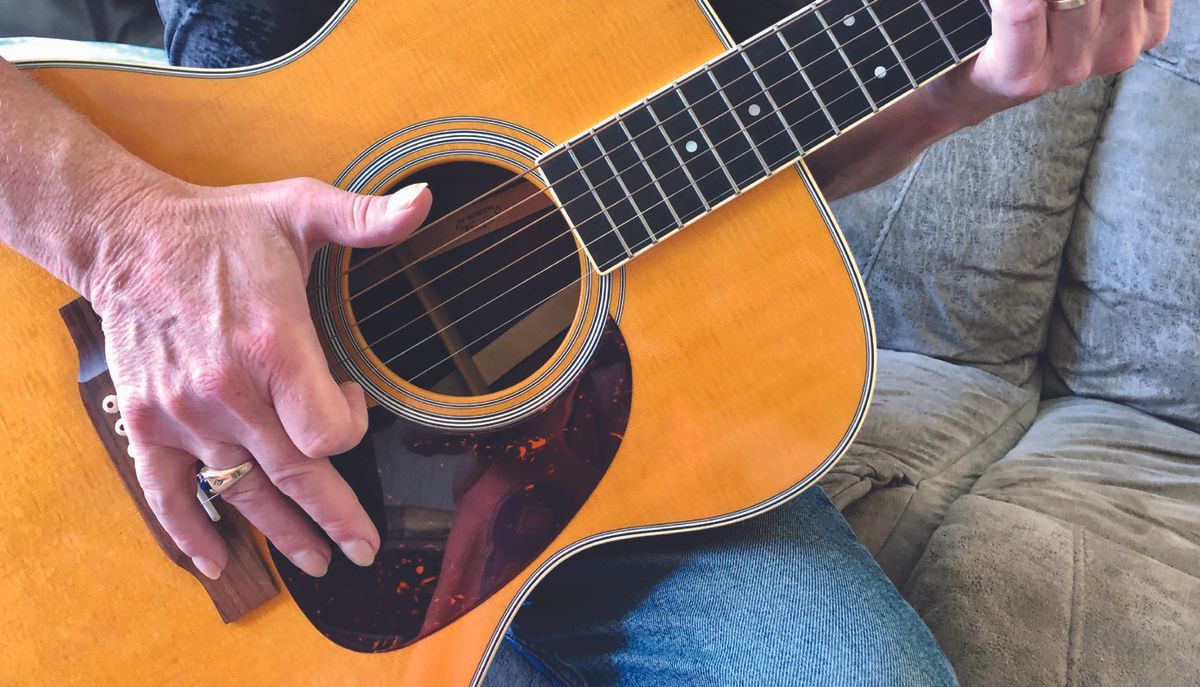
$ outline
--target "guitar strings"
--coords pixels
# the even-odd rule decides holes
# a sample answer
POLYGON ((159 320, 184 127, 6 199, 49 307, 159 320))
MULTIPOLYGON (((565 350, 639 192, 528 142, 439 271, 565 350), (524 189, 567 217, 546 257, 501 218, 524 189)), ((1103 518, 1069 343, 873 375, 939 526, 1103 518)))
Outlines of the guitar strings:
MULTIPOLYGON (((384 364, 389 364, 403 355, 407 353, 417 346, 431 339, 447 329, 464 320, 497 300, 503 296, 521 286, 545 271, 567 259, 578 255, 577 251, 572 250, 572 251, 540 270, 536 273, 526 278, 516 285, 493 297, 483 304, 475 308, 463 316, 449 323, 437 330, 433 333, 418 341, 388 359, 384 364)), ((526 313, 531 311, 559 293, 579 280, 578 278, 562 287, 548 297, 540 301, 531 308, 499 326, 502 327, 506 325, 510 322, 518 318, 523 317, 526 313)), ((386 334, 372 343, 368 344, 368 346, 374 346, 386 339, 403 330, 410 326, 414 323, 423 319, 423 315, 410 321, 386 334)), ((451 353, 450 358, 444 358, 433 365, 436 367, 459 353, 463 350, 473 345, 483 338, 485 338, 495 331, 494 329, 485 334, 479 339, 459 348, 451 353)), ((495 272, 479 281, 475 284, 467 288, 468 291, 491 278, 497 274, 495 272)), ((853 89, 830 101, 831 103, 840 100, 840 99, 858 91, 853 89)), ((918 53, 933 46, 938 44, 938 42, 934 42, 917 51, 918 53)), ((787 133, 786 130, 782 130, 767 139, 782 135, 787 133)), ((905 89, 908 86, 902 86, 901 88, 885 97, 889 97, 905 89)), ((605 233, 611 233, 628 223, 628 221, 605 233)), ((746 151, 730 160, 731 161, 746 154, 753 152, 751 149, 750 151, 746 151)), ((531 252, 509 264, 513 264, 533 253, 531 252)), ((723 170, 720 169, 715 169, 708 173, 712 174, 723 170)), ((864 84, 875 80, 874 77, 867 80, 864 84)), ((952 34, 953 32, 966 27, 964 26, 949 32, 952 34)), ((861 111, 859 114, 865 113, 870 107, 869 105, 868 108, 861 111)), ((603 237, 604 235, 593 240, 593 242, 603 237)), ((973 46, 970 50, 974 50, 977 46, 973 46)), ((428 371, 424 371, 420 374, 424 374, 428 371)), ((666 198, 665 200, 659 202, 665 202, 666 198)), ((703 176, 708 176, 707 174, 703 176)))
MULTIPOLYGON (((415 380, 426 374, 452 358, 456 355, 485 339, 497 331, 511 323, 525 316, 576 283, 580 281, 581 277, 577 277, 533 305, 502 323, 468 343, 451 352, 449 356, 442 358, 416 375, 411 378, 415 380)), ((388 358, 384 363, 386 365, 391 363, 411 350, 417 345, 426 341, 441 332, 477 312, 504 294, 502 293, 463 316, 455 320, 433 334, 388 358)), ((555 264, 559 263, 568 258, 578 256, 577 251, 573 251, 555 262, 555 264)), ((527 282, 538 275, 535 274, 527 278, 517 285, 504 292, 505 293, 514 289, 527 282)), ((907 87, 903 87, 887 95, 889 97, 905 89, 907 87)), ((834 102, 847 95, 856 91, 851 91, 829 102, 834 102)), ((764 140, 786 133, 786 131, 781 131, 764 140)), ((925 47, 918 51, 924 50, 936 44, 936 42, 925 47)), ((874 77, 867 80, 864 84, 874 80, 874 77)), ((865 113, 869 108, 862 110, 859 114, 865 113)), ((948 36, 959 28, 945 34, 948 36)), ((980 45, 970 47, 972 51, 980 45)), ((743 155, 753 151, 746 151, 740 155, 743 155)), ((394 331, 385 336, 390 336, 396 332, 394 331)), ((720 170, 714 170, 708 174, 716 172, 720 170)), ((547 267, 540 271, 544 271, 547 267)))
MULTIPOLYGON (((436 281, 486 253, 511 238, 542 221, 558 213, 558 207, 549 209, 539 217, 522 227, 481 250, 464 257, 461 261, 418 285, 413 286, 409 291, 404 292, 390 301, 358 320, 360 324, 385 311, 400 301, 423 288, 431 285, 436 281)), ((352 300, 383 284, 407 269, 442 251, 448 245, 494 221, 494 217, 480 223, 480 224, 457 237, 453 237, 432 250, 428 251, 425 255, 410 262, 407 266, 399 268, 388 274, 378 279, 374 282, 349 296, 348 300, 352 300)), ((695 106, 711 97, 719 96, 720 92, 715 92, 697 100, 696 103, 688 105, 684 110, 668 117, 660 122, 659 130, 665 132, 660 126, 677 116, 692 115, 697 127, 697 131, 701 131, 703 127, 724 116, 732 116, 738 119, 740 125, 740 117, 735 111, 743 105, 752 101, 759 96, 752 96, 730 107, 729 111, 718 115, 704 123, 700 123, 698 118, 694 117, 694 110, 695 106)), ((896 41, 904 38, 926 26, 922 25, 911 30, 898 38, 887 41, 883 47, 878 49, 849 67, 852 68, 879 54, 893 48, 896 41)), ((673 147, 669 140, 667 145, 654 151, 648 155, 642 155, 638 149, 640 161, 619 171, 612 166, 615 178, 636 167, 643 164, 649 158, 673 147)), ((777 107, 781 110, 788 105, 811 94, 815 94, 817 88, 826 84, 844 75, 849 72, 838 72, 828 79, 814 86, 810 90, 777 107)), ((789 56, 789 52, 793 53, 797 48, 823 33, 822 31, 797 44, 796 48, 791 48, 759 65, 756 69, 760 69, 775 60, 789 56)), ((716 155, 715 147, 747 133, 749 128, 740 126, 739 131, 711 145, 710 150, 716 155)), ((542 195, 543 191, 537 190, 530 195, 524 198, 500 213, 496 217, 516 208, 532 199, 542 195)), ((650 184, 645 185, 626 194, 628 200, 633 204, 633 195, 654 185, 655 181, 652 179, 650 184)), ((768 85, 764 84, 764 92, 790 78, 795 76, 798 72, 784 77, 768 85)), ((810 65, 837 52, 842 48, 835 48, 811 60, 810 65)), ((344 271, 343 274, 352 272, 381 254, 377 253, 366 260, 344 271)), ((960 0, 936 17, 944 16, 969 0, 960 0)), ((612 205, 602 207, 600 212, 581 221, 587 221, 602 214, 622 201, 618 201, 612 205)), ((603 157, 578 167, 581 172, 594 164, 607 162, 603 157)), ((533 170, 527 170, 526 172, 496 187, 498 189, 509 183, 522 179, 533 170)), ((866 31, 844 43, 844 47, 848 46, 855 41, 868 35, 871 31, 866 31)), ((590 190, 572 198, 568 199, 562 202, 564 206, 592 192, 590 190)), ((755 72, 750 72, 731 81, 729 86, 744 78, 755 76, 755 72)), ((921 0, 900 9, 896 14, 920 5, 921 0)), ((859 12, 869 10, 868 6, 864 3, 864 7, 845 16, 850 17, 859 12)), ((818 113, 813 112, 796 122, 796 126, 818 113)), ((634 214, 636 218, 641 218, 645 213, 644 209, 641 213, 634 214)), ((545 242, 529 253, 535 252, 546 245, 545 242)), ((448 214, 453 214, 467 206, 461 206, 448 214)), ((484 193, 481 197, 485 197, 496 191, 492 190, 484 193)), ((514 264, 515 260, 504 267, 501 271, 514 264)), ((912 54, 916 55, 925 49, 925 47, 912 54)), ((431 226, 435 225, 442 220, 438 219, 431 226)), ((556 239, 558 237, 552 237, 547 243, 556 239)), ((656 207, 662 203, 655 203, 652 207, 656 207)), ((631 137, 629 145, 634 145, 631 137)), ((624 222, 619 226, 624 226, 628 222, 624 222)), ((606 179, 601 185, 611 180, 606 179)), ((477 201, 471 200, 468 205, 477 201)), ((338 304, 343 304, 348 301, 343 301, 338 304)), ((595 138, 594 134, 589 138, 595 138)), ((568 145, 564 150, 572 146, 568 145)), ((798 62, 800 61, 793 57, 798 62)))
MULTIPOLYGON (((530 228, 556 214, 557 214, 557 208, 551 208, 546 213, 517 230, 511 233, 499 242, 483 250, 469 256, 448 270, 426 281, 420 285, 408 291, 406 291, 386 304, 378 308, 367 315, 357 320, 360 324, 385 311, 400 301, 432 283, 449 272, 471 261, 491 248, 503 241, 530 228)), ((519 262, 535 254, 543 248, 565 235, 561 233, 550 238, 538 246, 524 254, 516 258, 497 270, 483 277, 471 285, 465 288, 444 301, 437 307, 442 308, 460 296, 503 272, 519 262)), ((627 220, 616 226, 611 230, 594 239, 588 245, 611 233, 615 232, 619 234, 618 230, 641 217, 645 212, 666 202, 672 197, 687 189, 686 188, 671 194, 666 195, 663 200, 651 206, 636 214, 634 218, 627 220)), ((377 339, 377 340, 368 344, 370 346, 375 346, 387 339, 421 320, 425 316, 418 316, 377 339)), ((573 250, 572 252, 548 265, 529 277, 525 282, 541 274, 547 270, 559 264, 564 260, 578 254, 573 250)), ((864 57, 862 60, 851 65, 852 67, 862 64, 881 52, 890 49, 891 45, 889 44, 864 57)), ((795 101, 805 97, 814 91, 806 91, 790 101, 784 103, 776 108, 771 108, 771 112, 778 112, 788 105, 795 101)), ((741 128, 739 131, 724 139, 713 144, 710 149, 714 149, 719 144, 737 137, 745 135, 745 129, 741 128)), ((726 170, 727 163, 723 164, 719 162, 718 169, 715 169, 698 178, 697 180, 705 178, 711 174, 726 170)), ((496 300, 524 283, 522 282, 503 292, 490 300, 481 307, 485 306, 496 300)), ((829 104, 835 103, 847 96, 861 91, 853 88, 852 90, 837 97, 830 101, 829 104)), ((940 41, 929 44, 913 53, 913 56, 940 43, 940 41)), ((809 114, 797 121, 796 125, 803 123, 808 117, 815 116, 822 113, 818 111, 809 114)), ((844 76, 846 72, 840 72, 837 74, 816 86, 820 86, 825 84, 840 76, 844 76)), ((732 162, 747 154, 753 152, 753 150, 748 150, 730 159, 728 162, 732 162)), ((782 134, 786 134, 787 130, 782 130, 764 140, 764 142, 782 134)), ((405 267, 393 272, 385 278, 390 278, 404 271, 405 267)), ((968 0, 960 0, 961 1, 946 11, 950 11, 968 0)), ((653 182, 640 188, 629 194, 635 193, 639 190, 647 188, 654 183, 653 182)), ((452 323, 434 333, 434 336, 455 323, 452 323)), ((913 33, 911 31, 894 40, 902 39, 913 33)), ((864 84, 875 80, 876 77, 870 77, 864 84)), ((612 207, 607 205, 601 212, 612 207)), ((884 97, 889 97, 896 93, 891 93, 884 97)), ((600 212, 591 217, 599 216, 600 212)), ((424 342, 424 340, 418 342, 418 345, 424 342)), ((919 27, 913 31, 918 30, 923 27, 919 27)), ((951 34, 956 30, 951 30, 951 34)))
MULTIPOLYGON (((568 144, 563 147, 551 153, 550 157, 535 166, 483 193, 471 200, 450 211, 444 217, 423 228, 425 232, 436 226, 446 218, 497 192, 506 186, 526 178, 547 161, 568 152, 573 144, 568 144)), ((828 32, 821 30, 799 42, 794 46, 787 48, 785 43, 785 51, 759 65, 755 69, 761 69, 777 59, 786 58, 793 55, 802 46, 828 32)), ((691 108, 713 97, 720 97, 721 93, 717 91, 701 98, 683 110, 662 120, 661 124, 668 122, 676 117, 688 115, 691 108)), ((381 250, 359 263, 340 272, 337 277, 343 276, 364 266, 387 252, 386 248, 381 250)), ((436 254, 458 238, 452 238, 411 263, 415 265, 436 254)), ((870 11, 870 6, 874 4, 872 0, 864 0, 864 6, 846 15, 841 21, 865 11, 870 11)), ((350 296, 354 298, 377 286, 395 275, 389 275, 366 287, 361 291, 350 296)), ((890 19, 893 19, 901 13, 923 4, 923 0, 918 0, 896 11, 890 19)), ((939 17, 944 16, 967 0, 961 0, 944 12, 935 16, 926 7, 927 13, 935 20, 939 17)), ((733 79, 726 87, 731 86, 742 79, 755 76, 755 70, 733 79)), ((837 47, 810 61, 810 65, 837 52, 837 47)), ((583 172, 591 165, 604 162, 603 157, 579 167, 579 172, 583 172)), ((505 210, 506 212, 539 195, 539 191, 505 210)), ((868 29, 846 43, 846 45, 873 32, 868 29)), ((492 220, 486 220, 467 232, 469 234, 488 224, 492 220)), ((321 288, 319 284, 309 288, 309 294, 313 295, 321 288)), ((667 150, 672 146, 668 145, 656 150, 651 155, 667 150)), ((710 124, 722 115, 718 115, 719 116, 698 126, 702 127, 710 124)), ((580 139, 577 143, 595 138, 595 134, 580 139)), ((767 30, 777 30, 784 22, 780 22, 767 30)), ((773 83, 766 88, 777 85, 790 76, 773 83)), ((746 100, 731 109, 731 113, 739 106, 750 101, 746 100)), ((888 20, 876 21, 882 27, 888 20)), ((632 166, 616 174, 620 175, 633 167, 632 166)), ((403 241, 392 244, 388 248, 396 246, 403 241)), ((577 199, 579 197, 563 202, 565 204, 577 199)))
MULTIPOLYGON (((418 285, 414 286, 366 315, 357 319, 357 323, 361 324, 386 311, 401 301, 424 288, 431 285, 443 277, 488 252, 494 247, 557 214, 559 208, 549 208, 539 217, 533 220, 494 243, 479 251, 463 258, 460 262, 418 285)), ((481 284, 498 275, 522 260, 533 255, 551 243, 561 238, 562 234, 551 237, 541 244, 524 254, 515 258, 505 265, 443 301, 439 307, 443 307, 468 291, 477 287, 481 284)), ((663 199, 635 214, 634 218, 625 221, 584 245, 589 245, 609 234, 614 232, 620 235, 620 230, 634 220, 639 220, 651 209, 655 208, 664 203, 671 197, 677 195, 680 191, 670 194, 666 194, 663 199)), ((785 107, 815 92, 817 88, 831 82, 835 79, 844 76, 847 72, 843 71, 836 74, 822 82, 813 86, 811 90, 805 92, 777 107, 768 109, 772 113, 779 113, 785 107)), ((728 175, 727 164, 720 161, 719 155, 715 150, 718 145, 742 136, 748 135, 747 127, 740 127, 738 131, 723 139, 711 144, 709 148, 713 153, 718 162, 718 167, 728 175)), ((655 183, 653 179, 651 182, 625 194, 626 197, 611 205, 603 206, 599 212, 581 221, 585 222, 599 216, 617 205, 624 200, 630 200, 631 206, 635 207, 632 196, 638 192, 647 189, 655 183)), ((908 36, 924 27, 919 26, 864 57, 864 58, 849 66, 852 68, 866 62, 877 55, 894 47, 894 42, 908 36)), ((350 296, 350 301, 361 295, 377 285, 394 277, 420 261, 418 260, 405 267, 397 269, 369 286, 350 296)), ((397 329, 390 332, 371 344, 376 345, 401 330, 420 320, 424 316, 419 316, 415 319, 411 320, 397 329)), ((819 110, 806 115, 796 122, 794 126, 798 126, 811 117, 822 114, 819 110)), ((537 191, 514 205, 516 207, 541 194, 541 191, 537 191)), ((960 0, 944 12, 940 16, 948 13, 969 0, 960 0)), ((852 90, 833 99, 827 104, 831 104, 857 91, 852 90)), ((925 46, 912 54, 916 55, 931 47, 938 45, 940 41, 925 46)), ((548 266, 534 275, 540 274, 550 267, 558 265, 565 257, 548 266)), ((791 77, 790 75, 771 84, 767 89, 791 77)), ((728 162, 736 160, 750 151, 746 151, 732 158, 728 162)), ((815 59, 821 59, 838 51, 836 49, 815 59)), ((640 162, 616 174, 618 175, 637 166, 640 162)), ((754 99, 753 97, 739 103, 738 107, 754 99)), ((699 177, 704 178, 719 170, 714 170, 699 177)), ((763 140, 769 140, 783 132, 779 132, 763 140)), ((865 34, 860 35, 845 44, 848 45, 855 40, 865 34)), ((667 146, 652 154, 656 154, 671 146, 667 146)), ((871 77, 864 84, 873 81, 876 77, 871 77)), ((728 116, 733 113, 731 111, 720 116, 728 116)), ((736 184, 732 184, 731 178, 731 185, 736 191, 736 184)), ((582 197, 591 191, 576 197, 582 197)), ((342 301, 338 304, 344 304, 348 301, 342 301)), ((739 189, 735 195, 741 194, 739 189)), ((563 203, 570 203, 572 199, 563 203)), ((806 150, 801 153, 807 154, 806 150)), ((440 249, 430 252, 436 252, 440 249)))

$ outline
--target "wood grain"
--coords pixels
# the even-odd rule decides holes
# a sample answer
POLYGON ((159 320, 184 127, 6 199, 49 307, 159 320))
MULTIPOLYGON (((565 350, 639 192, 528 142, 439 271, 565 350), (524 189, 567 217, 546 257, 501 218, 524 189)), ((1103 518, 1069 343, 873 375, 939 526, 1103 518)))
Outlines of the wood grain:
MULTIPOLYGON (((696 5, 686 0, 592 3, 515 0, 487 3, 359 2, 330 36, 295 62, 254 77, 210 79, 73 68, 38 69, 32 75, 135 153, 169 172, 202 184, 233 184, 304 175, 332 181, 370 144, 412 123, 450 115, 480 115, 518 123, 555 140, 565 140, 719 53, 722 46, 696 5)), ((620 452, 592 498, 551 547, 521 575, 529 578, 552 554, 603 533, 657 523, 698 521, 741 511, 785 491, 826 466, 855 428, 870 392, 873 354, 859 286, 800 174, 785 171, 629 264, 622 327, 633 363, 633 415, 620 452)), ((0 250, 1 345, 9 357, 0 368, 0 435, 10 453, 0 501, 0 630, 7 636, 0 649, 6 673, 31 684, 118 685, 163 684, 468 685, 507 610, 523 593, 520 577, 466 616, 413 647, 383 655, 358 655, 332 645, 311 628, 284 593, 234 624, 223 625, 187 575, 166 564, 129 498, 110 498, 123 490, 72 388, 77 360, 55 312, 74 295, 13 253, 0 250)))

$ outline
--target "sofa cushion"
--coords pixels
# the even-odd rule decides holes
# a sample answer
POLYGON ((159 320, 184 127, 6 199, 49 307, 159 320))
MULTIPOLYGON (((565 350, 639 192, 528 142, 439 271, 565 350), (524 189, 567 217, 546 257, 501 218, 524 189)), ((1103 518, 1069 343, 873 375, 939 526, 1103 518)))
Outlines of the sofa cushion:
POLYGON ((1018 506, 968 494, 953 505, 945 523, 936 531, 905 594, 932 630, 965 687, 1009 687, 1019 685, 1197 685, 1196 658, 1200 652, 1200 578, 1101 537, 1084 528, 1018 506))
POLYGON ((1200 214, 1200 118, 1200 3, 1176 3, 1175 20, 1167 45, 1144 58, 1122 78, 1087 175, 1078 218, 1067 245, 1062 287, 1050 328, 1049 359, 1055 375, 1047 386, 1052 394, 1070 393, 1122 402, 1195 430, 1200 430, 1200 228, 1196 215, 1200 214))
POLYGON ((981 125, 955 134, 926 151, 907 171, 880 186, 834 203, 833 207, 863 273, 872 302, 881 348, 916 352, 949 361, 977 365, 1013 383, 1022 384, 1031 376, 1043 346, 1064 243, 1068 234, 1082 174, 1091 151, 1109 89, 1106 81, 1094 80, 997 115, 981 125))
POLYGON ((915 354, 880 350, 877 382, 872 404, 857 440, 837 465, 822 480, 821 485, 847 518, 861 540, 896 583, 902 584, 952 501, 965 492, 985 468, 1005 454, 1027 429, 1036 411, 1038 393, 1034 386, 1018 387, 984 371, 915 354))
POLYGON ((1028 433, 1009 454, 989 468, 969 494, 955 501, 912 574, 906 595, 930 625, 966 685, 1055 684, 1196 684, 1200 638, 1200 436, 1130 408, 1098 400, 1067 398, 1045 402, 1028 433))
POLYGON ((1200 576, 1200 434, 1182 429, 1130 408, 1104 401, 1074 398, 1045 401, 1031 428, 1009 455, 986 471, 971 491, 976 495, 1019 505, 1077 525, 1191 574, 1200 576))

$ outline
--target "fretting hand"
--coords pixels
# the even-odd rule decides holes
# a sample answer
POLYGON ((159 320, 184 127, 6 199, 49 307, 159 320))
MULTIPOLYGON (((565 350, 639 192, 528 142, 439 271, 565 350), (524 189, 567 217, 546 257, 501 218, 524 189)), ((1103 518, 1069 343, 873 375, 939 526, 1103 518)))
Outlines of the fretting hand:
POLYGON ((1161 44, 1168 31, 1171 0, 1090 0, 1086 4, 1068 9, 1055 9, 1053 0, 992 0, 992 36, 972 63, 952 72, 930 84, 923 92, 933 99, 935 110, 960 119, 959 123, 976 123, 996 112, 1065 86, 1079 83, 1093 76, 1116 73, 1132 66, 1140 53, 1161 44))

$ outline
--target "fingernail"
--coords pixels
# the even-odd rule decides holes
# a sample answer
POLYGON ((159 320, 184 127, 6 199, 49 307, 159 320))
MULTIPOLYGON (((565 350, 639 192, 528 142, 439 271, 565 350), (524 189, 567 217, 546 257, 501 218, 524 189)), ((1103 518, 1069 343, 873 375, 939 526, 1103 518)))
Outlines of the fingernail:
POLYGON ((364 540, 357 540, 344 543, 339 543, 340 548, 349 560, 361 567, 365 567, 369 566, 373 563, 375 556, 375 550, 369 543, 364 540))
POLYGON ((201 573, 210 579, 217 580, 220 576, 222 569, 212 560, 201 556, 197 556, 192 559, 195 566, 201 573))
POLYGON ((291 562, 308 575, 314 577, 321 577, 325 575, 329 566, 329 560, 323 555, 315 550, 303 550, 293 554, 290 558, 291 562))
POLYGON ((387 213, 392 214, 397 213, 411 208, 419 196, 428 186, 425 182, 407 186, 392 194, 389 200, 387 208, 387 213))

